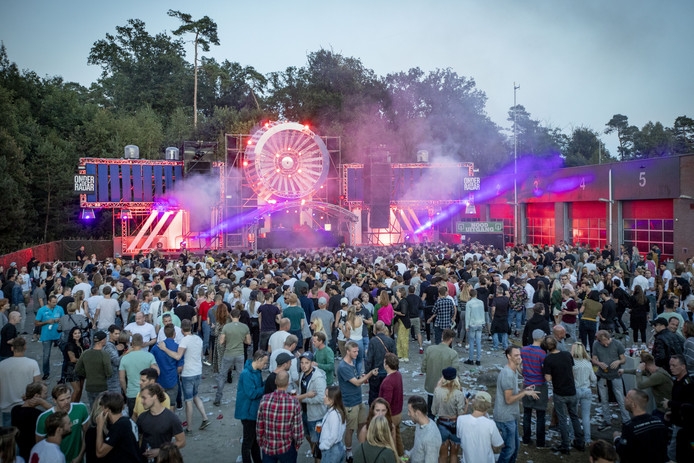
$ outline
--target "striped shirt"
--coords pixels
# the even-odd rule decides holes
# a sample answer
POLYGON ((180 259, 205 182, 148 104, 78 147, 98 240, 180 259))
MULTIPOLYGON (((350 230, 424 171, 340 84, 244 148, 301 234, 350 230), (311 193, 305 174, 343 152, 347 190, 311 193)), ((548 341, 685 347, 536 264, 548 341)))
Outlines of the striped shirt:
POLYGON ((524 388, 525 387, 533 385, 537 386, 545 384, 545 380, 542 368, 543 362, 546 356, 546 352, 539 346, 529 345, 522 347, 521 352, 524 388))

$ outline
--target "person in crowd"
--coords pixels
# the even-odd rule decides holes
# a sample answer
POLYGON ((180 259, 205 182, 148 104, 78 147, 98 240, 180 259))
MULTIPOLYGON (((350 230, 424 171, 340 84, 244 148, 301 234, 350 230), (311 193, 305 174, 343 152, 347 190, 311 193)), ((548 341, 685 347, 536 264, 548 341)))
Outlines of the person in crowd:
POLYGON ((508 346, 508 339, 509 325, 508 321, 509 305, 509 298, 504 294, 504 290, 502 286, 497 286, 495 295, 490 304, 489 313, 492 320, 491 325, 491 331, 493 339, 493 349, 496 350, 501 346, 505 350, 508 346))
POLYGON ((11 426, 11 415, 13 407, 22 404, 24 400, 23 395, 28 384, 41 380, 40 370, 36 360, 26 357, 26 340, 22 337, 18 337, 13 340, 11 347, 13 356, 0 362, 0 409, 2 413, 2 426, 11 426))
POLYGON ((243 370, 244 358, 244 350, 252 341, 250 330, 246 324, 240 323, 240 311, 236 308, 231 311, 231 321, 225 324, 218 337, 218 344, 223 353, 220 355, 222 359, 221 366, 217 375, 217 390, 215 396, 214 405, 219 406, 222 400, 224 387, 228 377, 228 372, 233 368, 239 376, 243 370))
POLYGON ((457 461, 460 442, 456 432, 457 417, 467 412, 467 404, 464 393, 457 376, 457 370, 451 367, 448 367, 442 370, 442 375, 434 392, 431 414, 436 417, 436 421, 441 437, 442 443, 439 453, 439 461, 447 461, 454 463, 457 461))
POLYGON ((334 354, 331 348, 326 345, 327 339, 327 333, 318 332, 313 334, 312 339, 314 350, 314 361, 317 367, 324 371, 326 378, 326 384, 330 385, 334 384, 334 379, 335 361, 334 354))
POLYGON ((551 334, 549 324, 545 315, 545 306, 541 303, 534 303, 532 310, 533 315, 528 319, 523 331, 522 340, 522 345, 527 346, 533 344, 533 332, 538 329, 542 330, 547 335, 551 334))
POLYGON ((580 342, 576 342, 571 347, 571 353, 574 362, 573 371, 577 399, 581 410, 581 421, 583 428, 585 446, 591 444, 591 415, 592 393, 591 386, 597 383, 597 378, 594 372, 590 357, 584 345, 580 342))
POLYGON ((635 389, 631 389, 627 394, 625 400, 625 406, 632 416, 631 420, 623 424, 621 432, 613 432, 614 444, 620 459, 620 463, 627 463, 647 461, 658 463, 664 463, 668 461, 667 449, 668 443, 668 431, 662 420, 647 413, 646 408, 649 400, 647 392, 635 389))
POLYGON ((504 444, 502 437, 494 421, 488 417, 488 413, 492 408, 492 397, 486 392, 482 391, 477 393, 471 398, 472 413, 459 416, 457 420, 456 432, 460 440, 465 462, 495 463, 494 453, 499 453, 504 444))
POLYGON ((298 382, 299 388, 297 398, 301 404, 302 414, 302 421, 304 428, 304 434, 313 452, 315 452, 315 446, 320 438, 315 428, 325 415, 326 411, 324 400, 326 387, 325 374, 322 370, 314 366, 314 358, 312 352, 304 352, 301 357, 300 361, 301 375, 298 382))
POLYGON ((139 450, 135 426, 131 419, 123 415, 125 404, 124 398, 121 394, 108 391, 101 396, 102 413, 93 418, 97 422, 96 437, 96 456, 102 458, 108 455, 112 461, 126 461, 136 463, 142 463, 146 461, 144 456, 139 450), (108 424, 108 432, 104 432, 108 424))
POLYGON ((605 440, 599 439, 592 443, 589 449, 589 463, 615 463, 618 459, 618 455, 613 445, 605 440))
MULTIPOLYGON (((663 399, 662 406, 669 411, 666 414, 666 421, 672 425, 672 436, 668 447, 667 454, 670 460, 679 462, 677 453, 678 447, 678 434, 687 423, 685 421, 685 412, 694 406, 694 378, 687 374, 686 361, 683 355, 675 354, 670 360, 670 369, 674 378, 671 399, 663 399)), ((687 427, 691 430, 691 424, 687 427)))
MULTIPOLYGON (((140 373, 140 379, 139 383, 140 387, 140 391, 136 398, 132 415, 133 421, 137 422, 138 418, 146 409, 142 399, 142 392, 146 386, 156 384, 159 378, 159 372, 153 368, 145 368, 140 373)), ((165 391, 164 393, 162 403, 164 407, 171 409, 171 402, 170 397, 165 391)))
POLYGON ((52 415, 58 412, 67 414, 70 425, 70 432, 63 435, 63 439, 59 444, 61 452, 65 455, 66 460, 71 462, 80 461, 84 454, 84 434, 89 424, 90 416, 89 411, 86 405, 82 403, 71 403, 72 391, 68 385, 62 384, 57 384, 52 391, 52 397, 55 405, 39 415, 36 425, 35 433, 37 442, 46 438, 49 434, 47 419, 52 415))
MULTIPOLYGON (((442 440, 441 434, 434 421, 429 418, 427 411, 427 405, 423 397, 415 395, 408 398, 408 414, 416 426, 414 444, 410 452, 410 461, 413 463, 436 463, 440 461, 439 456, 441 454, 442 440)), ((373 421, 371 426, 379 426, 380 417, 373 421)), ((457 458, 451 458, 452 462, 457 458)))
POLYGON ((438 289, 438 298, 435 303, 433 308, 431 317, 427 321, 428 324, 433 322, 435 338, 435 344, 440 344, 442 341, 442 335, 443 331, 452 327, 455 322, 456 316, 456 309, 453 299, 448 297, 448 290, 447 286, 440 286, 438 289))
POLYGON ((73 390, 72 402, 78 402, 81 398, 85 377, 79 375, 76 371, 76 366, 80 357, 84 351, 82 344, 82 329, 78 326, 73 326, 70 330, 67 337, 67 342, 64 348, 63 355, 63 361, 64 363, 62 381, 70 384, 73 390))
POLYGON ((379 398, 383 398, 390 406, 392 416, 391 416, 394 427, 394 438, 398 455, 403 455, 404 448, 400 431, 400 424, 402 420, 403 401, 404 397, 403 379, 399 369, 399 359, 394 353, 387 353, 384 359, 384 366, 387 374, 380 387, 379 394, 379 398))
POLYGON ((683 328, 683 334, 685 338, 683 345, 683 354, 686 360, 688 374, 690 375, 694 374, 694 322, 689 320, 685 322, 683 328))
POLYGON ((63 411, 57 411, 49 416, 45 421, 45 433, 44 438, 37 442, 31 450, 30 454, 29 461, 37 463, 45 462, 66 463, 66 457, 62 449, 64 439, 72 433, 70 419, 67 413, 63 411))
MULTIPOLYGON (((347 460, 353 459, 353 463, 391 463, 397 460, 395 446, 388 421, 382 416, 378 416, 373 419, 368 431, 366 441, 360 444, 355 448, 353 458, 348 455, 347 460)), ((411 459, 410 461, 416 461, 411 459)))
POLYGON ((181 383, 185 404, 187 428, 187 432, 191 432, 191 427, 193 416, 193 405, 203 418, 199 429, 204 430, 209 426, 210 422, 206 414, 203 402, 199 395, 199 389, 202 373, 202 339, 198 336, 192 334, 192 324, 189 320, 183 319, 181 325, 181 329, 184 335, 184 338, 179 345, 178 351, 174 352, 168 349, 165 343, 159 343, 158 347, 168 355, 177 360, 183 359, 184 361, 181 373, 181 383))
POLYGON ((338 386, 328 386, 325 392, 324 399, 324 405, 328 408, 319 425, 319 441, 318 446, 320 450, 320 455, 321 463, 344 463, 345 459, 345 447, 343 441, 344 435, 346 428, 346 411, 342 401, 342 395, 338 386))
POLYGON ((289 374, 285 371, 279 371, 275 377, 276 390, 269 394, 265 394, 261 400, 258 409, 256 430, 258 444, 264 456, 264 461, 296 461, 298 451, 304 438, 301 407, 298 401, 286 391, 289 384, 289 374))
POLYGON ((142 335, 143 349, 148 351, 150 347, 156 344, 157 340, 157 334, 152 324, 146 322, 145 315, 141 312, 137 312, 134 316, 134 322, 127 324, 124 329, 132 335, 138 334, 142 335))
POLYGON ((478 293, 476 289, 469 289, 470 298, 466 303, 464 321, 467 338, 469 345, 469 357, 464 363, 468 365, 481 365, 482 338, 482 332, 486 323, 484 307, 484 302, 477 298, 478 293))
MULTIPOLYGON (((378 397, 381 384, 387 375, 384 365, 384 361, 386 353, 396 353, 396 345, 392 338, 388 335, 389 331, 388 327, 383 321, 379 320, 374 326, 374 335, 369 342, 369 346, 366 357, 365 364, 366 371, 370 372, 377 371, 369 376, 369 404, 378 397)), ((362 347, 356 343, 352 343, 357 349, 357 356, 359 351, 362 347)), ((348 408, 346 394, 345 397, 345 403, 348 408)))
MULTIPOLYGON (((162 387, 169 398, 173 397, 175 401, 179 391, 179 376, 183 368, 184 363, 183 358, 177 360, 169 356, 156 345, 150 350, 159 368, 159 372, 155 381, 162 387)), ((178 344, 174 341, 175 329, 175 325, 165 325, 161 331, 165 333, 165 344, 170 351, 178 351, 178 344)), ((151 369, 155 372, 157 370, 151 369)))
POLYGON ((595 290, 591 290, 579 309, 581 316, 579 324, 579 339, 583 344, 589 348, 594 342, 600 316, 603 307, 599 300, 599 292, 595 290))
POLYGON ((143 412, 137 415, 137 426, 140 436, 139 441, 140 445, 139 450, 148 460, 158 457, 161 446, 165 443, 173 441, 179 449, 186 445, 186 439, 183 427, 177 415, 169 409, 166 403, 169 399, 162 387, 154 382, 143 386, 140 396, 143 412))
POLYGON ((332 328, 335 322, 335 315, 327 309, 328 305, 326 297, 318 297, 317 304, 318 310, 314 310, 311 315, 311 322, 316 323, 313 327, 313 334, 320 331, 317 327, 316 320, 321 320, 323 331, 326 336, 326 344, 329 344, 331 339, 332 328))
MULTIPOLYGON (((106 333, 102 331, 97 331, 94 336, 94 341, 92 347, 83 353, 79 358, 75 367, 75 374, 79 377, 84 378, 86 383, 85 387, 89 402, 93 403, 97 396, 108 389, 109 378, 115 374, 112 360, 105 348, 108 341, 106 333)), ((117 392, 122 391, 119 385, 117 392)))
POLYGON ((551 450, 564 454, 570 454, 570 445, 581 452, 585 450, 584 434, 578 416, 578 402, 573 372, 573 356, 568 352, 559 351, 556 344, 556 340, 552 337, 546 337, 545 342, 548 352, 543 363, 543 371, 546 381, 552 383, 554 407, 557 414, 561 437, 561 445, 551 450), (573 430, 574 441, 570 443, 570 436, 569 423, 573 430))
POLYGON ((498 459, 498 463, 515 463, 518 454, 519 440, 518 422, 520 418, 519 403, 524 397, 530 396, 535 400, 539 400, 539 395, 531 387, 519 390, 517 375, 522 362, 520 350, 517 346, 510 346, 504 351, 507 363, 502 369, 497 378, 497 388, 493 416, 505 443, 498 459))
POLYGON ((524 389, 530 387, 538 394, 538 400, 528 396, 522 398, 523 413, 523 444, 532 445, 532 430, 531 424, 533 409, 536 415, 536 448, 544 448, 546 443, 545 418, 548 402, 548 386, 543 373, 542 368, 546 355, 545 350, 541 347, 546 336, 545 332, 541 329, 536 329, 532 332, 533 344, 521 348, 522 372, 524 389))
POLYGON ((369 426, 373 419, 378 416, 385 416, 390 426, 392 436, 395 432, 395 427, 393 422, 390 404, 384 399, 379 397, 369 406, 368 413, 365 424, 360 429, 357 437, 359 442, 363 442, 366 441, 369 426))
MULTIPOLYGON (((118 341, 120 337, 121 331, 116 324, 111 324, 105 333, 107 336, 107 340, 103 347, 103 351, 106 352, 109 357, 112 369, 112 374, 107 379, 107 390, 115 392, 120 392, 119 365, 120 367, 121 354, 124 348, 118 341)), ((96 334, 95 332, 92 348, 97 344, 96 334)), ((90 397, 90 403, 93 403, 90 397)))
MULTIPOLYGON (((366 408, 362 401, 362 385, 368 381, 373 377, 379 374, 378 368, 374 368, 364 375, 360 376, 357 373, 355 363, 358 354, 359 346, 353 342, 347 342, 345 349, 346 354, 340 363, 337 370, 338 382, 343 395, 343 402, 346 408, 347 414, 347 425, 344 440, 345 440, 346 456, 349 459, 352 455, 352 443, 353 433, 358 431, 365 422, 367 415, 366 408)), ((382 381, 378 381, 379 388, 382 381)), ((384 332, 385 328, 381 325, 384 332)), ((377 397, 378 393, 373 394, 377 397)))
POLYGON ((50 376, 50 361, 51 351, 54 343, 59 340, 60 336, 58 328, 60 319, 64 314, 63 308, 57 305, 57 297, 51 296, 47 300, 47 305, 41 308, 36 315, 35 324, 37 327, 41 327, 41 333, 40 340, 43 346, 43 353, 42 357, 43 361, 43 376, 42 378, 45 382, 50 376))
POLYGON ((641 343, 647 343, 646 332, 647 323, 650 312, 650 303, 644 292, 644 288, 640 284, 636 284, 633 290, 633 294, 630 303, 630 327, 632 330, 632 338, 634 343, 639 344, 639 338, 641 343))
POLYGON ((347 318, 343 327, 343 331, 346 339, 355 343, 360 347, 358 356, 356 360, 356 367, 359 375, 364 374, 364 352, 362 338, 363 340, 363 332, 362 327, 364 323, 364 320, 361 314, 361 301, 356 297, 352 302, 348 309, 347 318))
POLYGON ((448 329, 442 333, 442 343, 427 347, 421 366, 421 372, 425 374, 425 390, 427 393, 427 401, 429 409, 431 410, 433 399, 435 389, 441 377, 441 372, 446 368, 451 367, 457 370, 459 365, 458 353, 451 347, 455 338, 455 331, 448 329))
POLYGON ((653 415, 663 420, 667 410, 662 406, 663 400, 671 398, 673 382, 672 377, 666 370, 656 365, 653 356, 647 352, 642 352, 640 356, 641 363, 634 369, 620 369, 620 374, 631 374, 636 376, 636 386, 639 390, 646 391, 650 388, 656 406, 655 410, 647 410, 653 415))
POLYGON ((259 350, 254 353, 252 359, 247 360, 238 381, 234 418, 240 420, 243 426, 242 457, 243 463, 261 463, 260 449, 256 436, 256 424, 259 404, 264 393, 264 385, 261 371, 267 366, 269 357, 266 351, 259 350))
POLYGON ((160 371, 153 354, 144 349, 144 342, 141 334, 137 333, 132 336, 131 349, 122 358, 119 367, 119 378, 122 390, 126 391, 127 404, 129 416, 132 417, 136 398, 140 391, 140 387, 139 383, 141 371, 147 368, 153 368, 158 372, 160 371))
POLYGON ((603 431, 611 425, 611 412, 610 412, 607 386, 607 382, 610 381, 612 385, 612 389, 620 411, 621 419, 623 423, 629 420, 629 416, 624 406, 624 388, 623 381, 618 372, 621 367, 626 361, 624 346, 617 340, 613 339, 610 333, 605 330, 600 330, 596 335, 596 340, 591 348, 592 364, 597 367, 596 375, 598 379, 598 389, 601 403, 602 415, 602 420, 598 427, 598 431, 603 431))
POLYGON ((28 461, 31 449, 36 442, 35 435, 36 423, 43 410, 39 408, 47 409, 52 407, 46 400, 48 388, 43 382, 35 381, 26 386, 23 403, 12 408, 11 415, 11 425, 20 431, 16 438, 16 444, 18 447, 18 455, 28 461))
POLYGON ((683 339, 678 335, 667 329, 668 322, 665 318, 658 317, 650 323, 654 328, 654 336, 652 352, 656 365, 665 369, 671 374, 669 362, 673 355, 681 354, 684 352, 683 339))
POLYGON ((272 372, 278 367, 278 360, 282 355, 285 362, 290 360, 291 364, 284 369, 290 373, 290 382, 293 386, 298 380, 299 374, 299 370, 297 356, 298 338, 293 335, 289 335, 285 340, 284 346, 280 349, 275 349, 271 355, 270 353, 269 368, 272 372))

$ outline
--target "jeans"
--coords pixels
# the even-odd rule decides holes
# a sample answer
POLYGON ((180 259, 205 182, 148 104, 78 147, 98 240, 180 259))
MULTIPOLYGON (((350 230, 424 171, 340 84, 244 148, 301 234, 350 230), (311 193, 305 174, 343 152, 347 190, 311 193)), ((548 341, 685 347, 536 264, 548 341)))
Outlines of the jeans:
POLYGON ((570 396, 560 396, 555 394, 553 397, 561 435, 561 447, 567 449, 571 447, 569 425, 569 419, 571 424, 577 445, 584 445, 584 436, 578 416, 577 411, 578 400, 576 395, 570 396))
POLYGON ((500 343, 505 350, 508 346, 508 334, 506 333, 494 333, 493 336, 493 347, 494 349, 498 349, 499 345, 500 343))
POLYGON ((327 450, 322 450, 322 456, 321 463, 345 463, 345 448, 344 443, 340 441, 327 450))
POLYGON ((267 351, 268 347, 269 338, 271 337, 274 332, 268 331, 264 331, 259 333, 259 339, 260 349, 267 351))
POLYGON ((201 337, 203 341, 203 349, 202 353, 203 357, 205 356, 210 344, 210 326, 208 322, 209 321, 202 321, 201 325, 201 329, 202 335, 201 337))
POLYGON ((52 346, 54 341, 42 341, 43 347, 43 376, 50 376, 50 359, 52 346))
POLYGON ((504 422, 496 422, 497 427, 505 444, 500 453, 497 463, 515 463, 517 457, 519 446, 518 423, 516 419, 512 421, 504 422))
MULTIPOLYGON (((624 386, 622 378, 618 377, 611 380, 613 392, 619 407, 623 424, 630 420, 630 417, 624 406, 624 386)), ((607 387, 607 380, 604 378, 598 378, 598 388, 602 410, 603 420, 609 424, 611 415, 609 407, 609 397, 607 387)))
POLYGON ((438 327, 434 326, 434 343, 438 345, 439 344, 442 342, 442 335, 443 329, 438 327))
POLYGON ((515 321, 515 330, 517 331, 520 329, 522 321, 522 315, 525 310, 518 311, 510 309, 508 313, 508 319, 509 329, 512 329, 511 328, 515 321))
POLYGON ((262 459, 262 463, 296 463, 297 459, 297 452, 296 447, 292 444, 287 452, 277 455, 271 456, 263 453, 262 459))
POLYGON ((588 351, 591 349, 594 342, 597 329, 597 322, 593 321, 585 320, 581 319, 579 325, 579 338, 588 351))
POLYGON ((581 421, 583 426, 584 440, 587 444, 591 442, 591 413, 592 391, 588 386, 584 388, 577 388, 577 392, 576 396, 580 405, 581 411, 581 421))
POLYGON ((216 375, 217 388, 214 401, 219 402, 221 401, 225 384, 227 379, 227 373, 229 369, 236 366, 237 376, 243 371, 244 359, 243 355, 237 355, 239 356, 227 357, 223 357, 220 370, 216 375))
POLYGON ((11 413, 9 412, 2 412, 2 426, 7 427, 11 426, 11 413))
POLYGON ((546 424, 545 420, 546 414, 546 410, 543 410, 524 407, 523 424, 523 441, 527 443, 531 440, 532 430, 532 413, 534 409, 536 412, 536 444, 539 448, 545 446, 546 430, 546 424))
MULTIPOLYGON (((362 375, 364 372, 364 361, 365 355, 364 351, 365 350, 360 347, 358 351, 358 355, 355 361, 355 366, 358 375, 362 375)), ((359 345, 363 344, 361 339, 356 341, 352 341, 359 345)))
POLYGON ((366 356, 368 349, 369 342, 369 338, 368 336, 364 336, 361 341, 362 345, 360 347, 360 352, 364 351, 363 352, 364 357, 366 356))
POLYGON ((577 339, 576 324, 577 323, 567 323, 562 321, 561 324, 565 329, 568 335, 571 337, 572 343, 577 339))
POLYGON ((19 327, 19 333, 23 333, 25 331, 26 317, 27 319, 26 312, 26 306, 24 303, 20 303, 19 305, 18 303, 17 309, 19 312, 21 317, 19 327))
POLYGON ((259 445, 257 441, 256 432, 256 420, 241 420, 243 428, 243 439, 241 448, 242 462, 245 463, 260 463, 262 462, 259 445))
POLYGON ((656 301, 656 296, 654 295, 646 295, 647 298, 649 302, 650 306, 651 319, 654 320, 657 318, 656 301))
POLYGON ((471 325, 469 328, 468 338, 469 344, 469 360, 481 361, 481 341, 483 325, 471 325))

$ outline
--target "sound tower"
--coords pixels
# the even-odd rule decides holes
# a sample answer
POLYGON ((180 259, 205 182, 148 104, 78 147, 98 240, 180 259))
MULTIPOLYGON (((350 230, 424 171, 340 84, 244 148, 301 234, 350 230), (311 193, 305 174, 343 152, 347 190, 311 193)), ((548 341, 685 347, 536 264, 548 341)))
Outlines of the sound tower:
POLYGON ((369 190, 370 208, 371 212, 370 217, 370 228, 388 228, 390 220, 390 208, 392 184, 392 179, 391 164, 387 162, 378 162, 373 159, 370 163, 369 173, 369 177, 365 177, 365 192, 369 190))

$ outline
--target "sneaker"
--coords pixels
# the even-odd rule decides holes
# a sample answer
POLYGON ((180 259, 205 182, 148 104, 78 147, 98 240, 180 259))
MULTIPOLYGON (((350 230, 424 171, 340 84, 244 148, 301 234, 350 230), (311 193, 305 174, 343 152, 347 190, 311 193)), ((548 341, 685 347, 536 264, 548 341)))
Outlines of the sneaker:
POLYGON ((409 363, 409 358, 405 358, 401 360, 404 361, 402 362, 409 363))
POLYGON ((215 406, 220 406, 221 404, 221 402, 219 401, 214 401, 213 404, 215 406))
POLYGON ((481 366, 481 360, 480 362, 479 360, 475 362, 476 367, 477 366, 481 366))
POLYGON ((422 342, 424 343, 422 344, 429 345, 431 344, 431 340, 426 340, 422 342))
POLYGON ((475 363, 470 359, 466 360, 463 363, 467 365, 472 365, 475 363))
POLYGON ((600 432, 604 431, 612 426, 608 423, 604 421, 600 423, 597 428, 600 432))
POLYGON ((211 423, 210 420, 204 420, 201 424, 199 430, 203 430, 207 428, 211 423))
POLYGON ((192 430, 191 429, 186 427, 185 429, 185 433, 188 434, 192 434, 192 430))
POLYGON ((207 366, 212 366, 212 365, 209 361, 205 360, 203 360, 203 364, 207 366))
POLYGON ((419 349, 419 354, 423 354, 424 352, 423 348, 421 346, 419 349))

